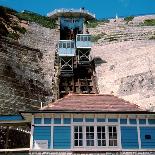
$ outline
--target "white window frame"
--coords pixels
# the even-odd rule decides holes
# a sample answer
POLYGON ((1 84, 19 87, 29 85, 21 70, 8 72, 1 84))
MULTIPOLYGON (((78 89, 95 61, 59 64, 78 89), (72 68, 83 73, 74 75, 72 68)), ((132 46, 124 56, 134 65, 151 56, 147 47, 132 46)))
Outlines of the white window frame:
POLYGON ((73 137, 72 135, 73 148, 89 148, 94 147, 92 148, 96 147, 101 149, 104 148, 118 148, 120 147, 119 142, 119 134, 118 125, 114 124, 95 124, 95 125, 92 123, 93 124, 87 123, 83 124, 74 124, 73 127, 72 133, 73 137), (82 127, 83 136, 82 139, 83 137, 82 141, 83 145, 81 146, 75 146, 74 143, 74 128, 75 126, 82 127), (110 140, 115 140, 117 141, 117 145, 115 146, 110 146, 109 143, 110 138, 109 137, 109 127, 116 127, 116 131, 117 137, 116 139, 112 139, 110 140), (92 127, 90 126, 94 127, 94 139, 87 139, 86 136, 86 127, 92 127), (105 127, 105 139, 101 138, 103 139, 98 139, 97 134, 97 127, 105 127), (100 141, 105 140, 106 142, 106 146, 98 146, 98 140, 102 140, 100 141), (92 146, 87 146, 87 140, 94 140, 94 145, 92 146))
POLYGON ((84 143, 83 145, 83 127, 78 125, 76 126, 74 126, 73 129, 73 146, 76 147, 83 147, 84 143), (75 127, 79 128, 78 129, 77 133, 76 131, 75 133, 75 127), (78 138, 76 140, 75 135, 76 134, 78 134, 78 138), (79 131, 80 126, 82 128, 82 132, 79 131), (75 141, 78 141, 78 145, 75 145, 75 141), (80 134, 82 134, 82 139, 80 138, 79 137, 80 134), (82 145, 80 145, 80 141, 82 141, 82 145))

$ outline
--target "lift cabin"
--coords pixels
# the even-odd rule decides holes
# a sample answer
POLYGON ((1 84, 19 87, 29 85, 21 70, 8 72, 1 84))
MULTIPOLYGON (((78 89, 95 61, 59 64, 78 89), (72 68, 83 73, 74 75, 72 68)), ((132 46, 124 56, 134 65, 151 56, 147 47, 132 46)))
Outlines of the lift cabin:
POLYGON ((62 97, 70 92, 83 93, 89 93, 93 90, 92 87, 92 78, 89 71, 90 70, 90 65, 91 57, 90 59, 91 43, 91 35, 86 31, 85 22, 86 21, 90 20, 95 18, 95 15, 83 9, 79 9, 77 10, 73 9, 67 10, 69 9, 60 9, 52 12, 48 14, 49 17, 58 21, 58 23, 60 31, 60 39, 58 43, 58 50, 57 48, 59 59, 60 69, 61 69, 59 89, 60 89, 60 97, 62 97))

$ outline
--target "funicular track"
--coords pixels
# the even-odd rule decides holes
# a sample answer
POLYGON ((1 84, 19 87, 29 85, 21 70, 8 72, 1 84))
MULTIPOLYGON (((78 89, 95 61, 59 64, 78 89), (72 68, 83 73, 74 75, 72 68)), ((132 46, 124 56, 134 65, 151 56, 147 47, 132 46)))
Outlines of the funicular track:
MULTIPOLYGON (((56 55, 58 62, 59 69, 60 73, 58 77, 59 81, 59 91, 58 98, 61 98, 66 95, 70 93, 87 94, 96 94, 98 93, 96 85, 95 70, 94 64, 90 55, 91 55, 91 47, 92 45, 91 40, 91 36, 86 28, 84 24, 86 20, 89 20, 95 17, 86 16, 80 12, 75 15, 74 13, 70 14, 66 14, 64 11, 60 16, 57 17, 60 26, 59 31, 60 29, 60 39, 57 45, 56 55)), ((51 18, 53 18, 52 15, 51 18)))

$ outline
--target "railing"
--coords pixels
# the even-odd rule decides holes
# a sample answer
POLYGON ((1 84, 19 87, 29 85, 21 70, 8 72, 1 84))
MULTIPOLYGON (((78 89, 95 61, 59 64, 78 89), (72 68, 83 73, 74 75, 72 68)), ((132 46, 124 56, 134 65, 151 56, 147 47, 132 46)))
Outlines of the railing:
POLYGON ((87 14, 93 17, 94 18, 95 18, 95 14, 91 13, 87 10, 81 9, 83 8, 77 9, 65 9, 61 8, 63 9, 56 9, 50 13, 47 14, 47 16, 51 16, 57 13, 61 13, 62 11, 62 13, 69 12, 78 13, 76 12, 83 13, 87 14))

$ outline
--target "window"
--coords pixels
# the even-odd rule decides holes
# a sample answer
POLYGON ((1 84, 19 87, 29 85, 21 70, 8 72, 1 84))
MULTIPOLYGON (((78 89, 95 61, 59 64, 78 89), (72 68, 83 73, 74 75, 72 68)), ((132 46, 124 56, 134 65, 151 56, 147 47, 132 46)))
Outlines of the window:
POLYGON ((77 36, 77 41, 80 41, 80 36, 77 36))
POLYGON ((74 129, 74 146, 83 146, 83 135, 82 126, 75 126, 74 129))
POLYGON ((94 126, 86 126, 86 146, 94 146, 94 126))
POLYGON ((117 130, 116 126, 110 126, 108 127, 109 139, 109 146, 117 146, 117 130))
POLYGON ((71 48, 74 48, 74 42, 71 42, 71 48))
POLYGON ((63 43, 63 48, 66 48, 66 43, 63 43))
POLYGON ((62 43, 60 41, 59 46, 59 48, 62 48, 62 43))
POLYGON ((67 48, 68 48, 72 47, 70 46, 70 42, 67 43, 67 48))
POLYGON ((91 41, 91 37, 89 35, 88 37, 88 41, 91 41))
POLYGON ((106 137, 105 130, 105 126, 98 126, 97 129, 97 145, 100 146, 106 146, 106 137))

